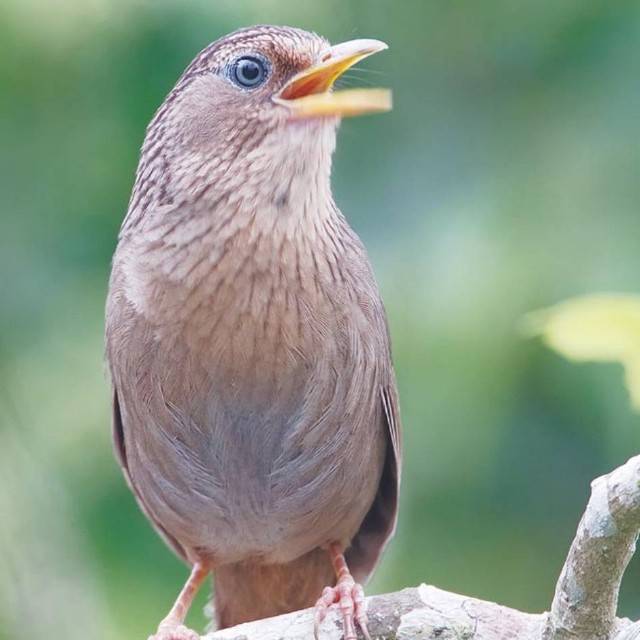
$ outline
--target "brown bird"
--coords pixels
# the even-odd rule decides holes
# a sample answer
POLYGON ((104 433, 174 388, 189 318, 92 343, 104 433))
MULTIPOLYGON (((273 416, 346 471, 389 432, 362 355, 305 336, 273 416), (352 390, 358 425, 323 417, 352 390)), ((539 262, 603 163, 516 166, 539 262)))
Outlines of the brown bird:
POLYGON ((356 40, 333 46, 315 34, 292 28, 260 26, 235 32, 206 47, 187 68, 148 126, 131 198, 114 257, 106 313, 106 347, 113 388, 113 429, 118 457, 139 505, 170 546, 193 568, 188 581, 153 639, 181 640, 199 637, 182 624, 196 591, 208 574, 215 573, 215 612, 220 628, 316 605, 315 632, 331 604, 340 604, 346 640, 356 639, 355 622, 368 638, 362 582, 370 575, 395 527, 400 469, 400 421, 385 313, 365 249, 333 201, 330 184, 331 161, 340 117, 390 109, 390 93, 375 89, 332 91, 334 80, 357 61, 387 47, 377 40, 356 40))

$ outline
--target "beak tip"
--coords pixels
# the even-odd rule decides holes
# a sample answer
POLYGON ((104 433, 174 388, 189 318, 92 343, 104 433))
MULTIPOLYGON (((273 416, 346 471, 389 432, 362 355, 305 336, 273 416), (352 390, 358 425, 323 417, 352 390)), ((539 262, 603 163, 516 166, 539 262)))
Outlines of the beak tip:
POLYGON ((357 43, 359 44, 363 52, 365 52, 369 55, 383 51, 388 49, 389 45, 385 42, 377 39, 361 39, 363 40, 352 41, 352 43, 344 43, 347 44, 351 44, 355 45, 357 43))

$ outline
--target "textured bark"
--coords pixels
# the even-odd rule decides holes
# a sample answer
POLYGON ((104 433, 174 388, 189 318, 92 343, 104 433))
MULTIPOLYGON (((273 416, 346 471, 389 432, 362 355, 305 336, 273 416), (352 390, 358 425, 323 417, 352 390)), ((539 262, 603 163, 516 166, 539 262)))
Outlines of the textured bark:
MULTIPOLYGON (((620 585, 624 571, 633 553, 640 528, 640 455, 608 474, 592 482, 592 493, 558 582, 550 613, 529 614, 488 602, 443 591, 432 586, 423 585, 384 595, 368 598, 369 629, 373 640, 640 640, 640 624, 615 617, 620 585)), ((306 610, 245 624, 203 636, 204 640, 308 640, 314 636, 312 610, 306 610)), ((341 620, 336 610, 332 610, 323 623, 321 634, 322 640, 342 640, 341 620)))
POLYGON ((640 456, 636 456, 609 474, 593 481, 591 496, 558 581, 544 640, 609 640, 614 626, 620 586, 624 572, 634 552, 640 526, 640 456))

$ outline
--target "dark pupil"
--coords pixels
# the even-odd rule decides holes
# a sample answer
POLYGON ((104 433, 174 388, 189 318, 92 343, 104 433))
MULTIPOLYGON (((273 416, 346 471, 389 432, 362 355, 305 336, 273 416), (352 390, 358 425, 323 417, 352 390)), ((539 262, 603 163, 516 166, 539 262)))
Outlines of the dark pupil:
POLYGON ((264 75, 264 70, 260 61, 250 58, 245 58, 238 61, 235 71, 236 78, 239 83, 244 86, 254 86, 262 80, 264 75))
POLYGON ((258 66, 254 61, 248 61, 243 63, 241 68, 242 72, 243 78, 249 81, 253 81, 260 75, 260 70, 258 66))

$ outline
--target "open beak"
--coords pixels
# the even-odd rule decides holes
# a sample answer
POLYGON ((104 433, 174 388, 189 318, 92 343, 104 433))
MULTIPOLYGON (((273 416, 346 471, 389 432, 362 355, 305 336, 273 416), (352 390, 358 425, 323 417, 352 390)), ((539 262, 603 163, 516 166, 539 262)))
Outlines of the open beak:
POLYGON ((391 92, 387 89, 355 89, 331 91, 335 81, 347 70, 361 60, 389 47, 382 41, 370 39, 358 39, 332 46, 320 55, 318 63, 295 75, 273 99, 291 110, 293 118, 302 118, 332 116, 344 117, 379 112, 389 111, 392 107, 391 92))

